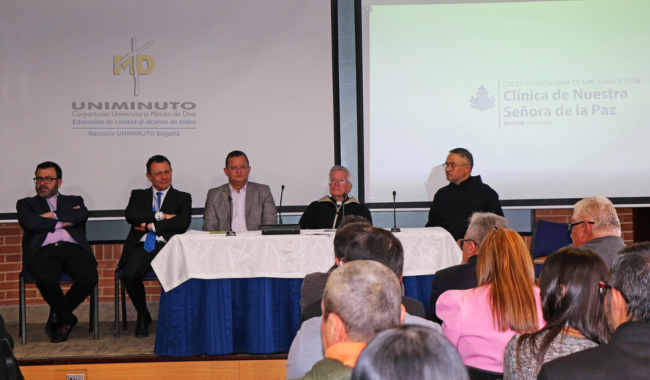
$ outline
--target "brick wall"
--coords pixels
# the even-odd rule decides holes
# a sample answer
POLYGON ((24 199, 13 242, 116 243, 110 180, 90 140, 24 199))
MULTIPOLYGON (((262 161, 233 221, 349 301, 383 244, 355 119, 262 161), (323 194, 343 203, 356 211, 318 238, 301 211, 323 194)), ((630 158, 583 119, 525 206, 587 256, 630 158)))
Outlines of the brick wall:
MULTIPOLYGON (((634 242, 633 231, 633 208, 617 208, 617 213, 621 223, 622 233, 622 238, 626 244, 631 244, 634 242)), ((565 223, 571 223, 571 216, 574 209, 571 208, 567 209, 552 209, 536 210, 536 220, 541 219, 554 222, 565 223)))
MULTIPOLYGON (((0 306, 17 306, 19 302, 19 287, 18 274, 22 268, 22 254, 21 248, 22 230, 17 223, 0 223, 0 306)), ((121 255, 122 245, 116 244, 114 245, 91 245, 98 262, 99 284, 99 303, 114 303, 114 274, 117 263, 121 255)), ((26 305, 40 305, 45 303, 34 284, 26 284, 26 305)), ((145 281, 148 301, 159 301, 161 287, 157 281, 145 281)), ((64 292, 68 289, 70 285, 63 285, 64 292)))

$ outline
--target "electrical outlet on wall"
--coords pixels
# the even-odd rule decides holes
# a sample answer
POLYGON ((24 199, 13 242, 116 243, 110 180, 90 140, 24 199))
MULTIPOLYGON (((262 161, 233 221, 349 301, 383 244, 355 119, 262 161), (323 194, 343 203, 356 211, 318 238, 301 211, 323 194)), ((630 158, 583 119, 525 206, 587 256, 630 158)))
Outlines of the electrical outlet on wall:
POLYGON ((66 380, 85 380, 85 375, 83 374, 66 374, 66 380))

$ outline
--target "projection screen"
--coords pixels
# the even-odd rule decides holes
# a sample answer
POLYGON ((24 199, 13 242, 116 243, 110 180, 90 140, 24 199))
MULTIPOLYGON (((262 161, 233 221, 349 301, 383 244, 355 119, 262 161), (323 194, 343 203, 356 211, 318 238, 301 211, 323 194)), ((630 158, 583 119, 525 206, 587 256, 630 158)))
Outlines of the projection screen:
POLYGON ((369 203, 392 202, 392 191, 396 189, 399 202, 430 202, 438 188, 447 184, 441 164, 445 161, 449 150, 459 147, 468 148, 474 155, 473 175, 478 175, 498 192, 504 205, 529 207, 553 204, 571 204, 578 198, 595 195, 607 196, 628 204, 650 204, 650 155, 646 100, 650 98, 650 2, 638 0, 528 1, 381 1, 364 0, 362 6, 364 97, 365 201, 369 203))
POLYGON ((132 189, 149 187, 144 163, 154 154, 166 155, 172 163, 174 188, 192 193, 193 208, 203 208, 207 191, 228 181, 223 172, 225 156, 234 149, 247 152, 252 167, 250 180, 270 185, 277 205, 281 186, 285 184, 284 205, 305 205, 327 193, 327 172, 334 163, 334 137, 331 12, 330 1, 316 0, 197 0, 165 2, 151 0, 57 1, 23 0, 0 3, 0 178, 0 215, 9 220, 19 198, 36 195, 32 180, 37 163, 54 160, 64 168, 61 193, 81 195, 94 216, 122 216, 132 189))

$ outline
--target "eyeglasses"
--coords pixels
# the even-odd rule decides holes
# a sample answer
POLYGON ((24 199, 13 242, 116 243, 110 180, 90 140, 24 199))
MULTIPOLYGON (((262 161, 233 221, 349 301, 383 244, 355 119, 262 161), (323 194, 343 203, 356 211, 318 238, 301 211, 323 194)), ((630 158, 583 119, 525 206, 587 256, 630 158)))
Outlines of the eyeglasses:
POLYGON ((468 165, 469 164, 463 164, 449 163, 446 162, 441 165, 441 167, 444 169, 448 168, 446 167, 451 167, 452 170, 456 168, 457 167, 468 165))
MULTIPOLYGON (((610 285, 609 285, 605 282, 601 281, 600 280, 598 284, 599 286, 599 291, 600 295, 604 298, 606 297, 607 290, 615 289, 610 285)), ((617 289, 627 304, 629 301, 625 294, 621 291, 622 290, 617 289)))
POLYGON ((246 170, 249 167, 245 165, 241 165, 243 166, 233 166, 229 167, 229 170, 232 172, 236 172, 241 170, 242 171, 246 170))
POLYGON ((460 241, 459 239, 460 247, 462 250, 464 245, 467 242, 472 242, 475 246, 476 244, 473 240, 469 239, 461 239, 460 241))
POLYGON ((572 231, 574 227, 583 223, 586 223, 594 225, 595 223, 596 222, 586 221, 581 221, 579 222, 568 224, 568 230, 571 231, 572 231))
POLYGON ((53 180, 57 180, 60 178, 56 178, 44 177, 46 178, 40 177, 35 177, 37 178, 33 178, 34 183, 38 184, 38 183, 42 182, 46 184, 51 184, 53 180))
POLYGON ((329 180, 328 178, 328 183, 331 184, 338 184, 336 183, 343 185, 347 183, 348 181, 345 179, 334 179, 330 178, 329 180))

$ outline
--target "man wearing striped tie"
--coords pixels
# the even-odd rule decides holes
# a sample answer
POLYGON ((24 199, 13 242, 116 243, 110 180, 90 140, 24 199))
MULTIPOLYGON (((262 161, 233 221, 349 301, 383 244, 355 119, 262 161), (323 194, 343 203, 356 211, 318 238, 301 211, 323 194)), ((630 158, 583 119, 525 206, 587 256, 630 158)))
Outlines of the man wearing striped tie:
POLYGON ((127 222, 132 226, 123 248, 122 255, 118 264, 118 268, 124 268, 123 277, 123 283, 137 312, 137 321, 135 333, 136 338, 147 337, 152 319, 146 304, 146 296, 143 280, 145 274, 152 270, 151 263, 156 255, 175 234, 182 234, 189 228, 191 221, 191 194, 176 190, 172 186, 172 169, 169 161, 165 156, 157 155, 150 158, 146 163, 147 172, 146 177, 152 184, 151 188, 132 191, 128 205, 125 212, 127 222))

